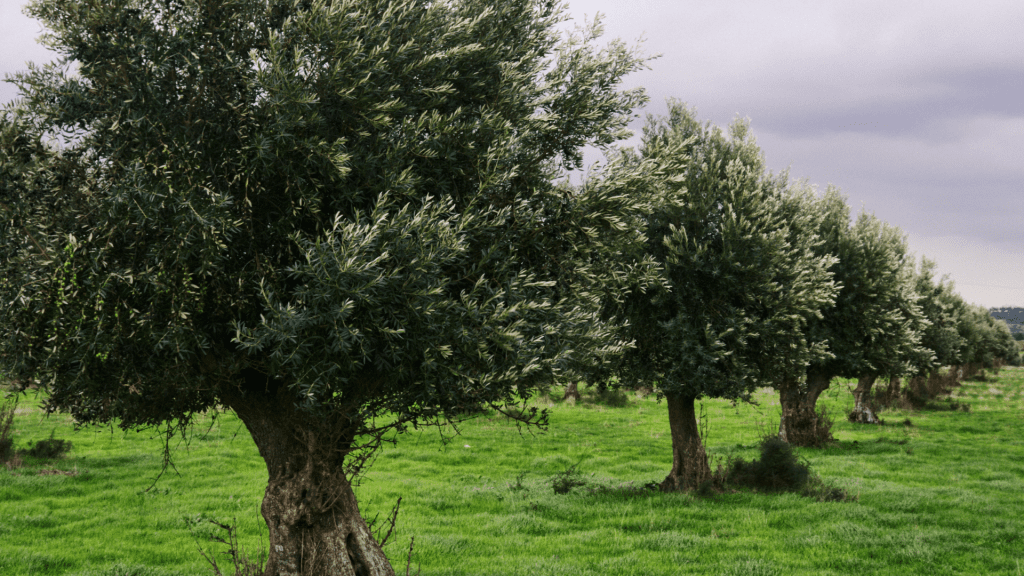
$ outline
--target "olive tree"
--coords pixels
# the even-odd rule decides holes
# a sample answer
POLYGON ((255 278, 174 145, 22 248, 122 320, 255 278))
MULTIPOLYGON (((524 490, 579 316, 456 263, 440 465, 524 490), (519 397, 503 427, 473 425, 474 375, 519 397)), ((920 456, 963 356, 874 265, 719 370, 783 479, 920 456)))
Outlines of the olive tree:
POLYGON ((963 342, 960 352, 961 364, 957 368, 963 378, 968 378, 983 369, 996 369, 1006 362, 1013 362, 1019 356, 1019 349, 1016 345, 1005 321, 992 317, 988 309, 980 305, 967 304, 961 300, 957 328, 963 342))
POLYGON ((68 412, 80 423, 115 423, 126 430, 160 426, 169 434, 185 430, 196 414, 222 405, 238 414, 266 462, 269 480, 261 510, 270 530, 266 574, 393 574, 359 512, 351 481, 385 438, 410 426, 443 422, 474 407, 491 406, 530 424, 543 424, 545 415, 520 409, 533 390, 586 364, 605 361, 625 349, 613 319, 599 314, 602 300, 621 279, 645 276, 643 263, 618 271, 614 257, 641 237, 619 220, 639 207, 612 182, 580 192, 556 182, 566 170, 580 167, 584 145, 605 147, 621 138, 643 91, 617 89, 621 77, 644 66, 644 57, 620 42, 595 47, 599 21, 563 36, 564 6, 552 1, 403 0, 34 0, 27 9, 47 30, 44 40, 61 58, 14 76, 22 97, 3 113, 0 248, 0 360, 13 380, 46 388, 46 410, 68 412))
POLYGON ((819 253, 833 255, 835 259, 830 269, 840 287, 834 306, 823 310, 820 318, 811 318, 806 335, 811 342, 827 342, 832 356, 815 360, 808 366, 806 381, 781 390, 782 413, 780 423, 780 437, 795 445, 814 440, 808 429, 817 425, 816 401, 835 377, 859 378, 857 408, 864 408, 863 400, 877 377, 883 375, 901 375, 909 369, 908 358, 920 352, 920 330, 924 322, 911 281, 913 270, 902 231, 865 212, 851 225, 848 205, 837 189, 830 187, 816 202, 820 212, 818 234, 824 240, 814 249, 819 253))
MULTIPOLYGON (((922 314, 927 321, 921 331, 920 341, 921 345, 915 356, 908 358, 910 368, 906 376, 915 379, 910 382, 919 384, 928 380, 937 381, 941 367, 960 364, 960 351, 963 341, 957 330, 956 306, 954 301, 960 297, 954 292, 953 284, 947 277, 935 278, 936 263, 923 256, 912 280, 922 314)), ((885 400, 890 403, 902 393, 902 384, 901 375, 891 375, 889 381, 885 400)))
POLYGON ((633 290, 611 308, 629 320, 628 332, 637 346, 627 351, 617 369, 623 382, 652 384, 667 403, 673 451, 673 466, 661 486, 666 491, 693 488, 711 475, 698 427, 694 403, 702 397, 745 398, 755 387, 769 385, 779 375, 803 371, 811 360, 826 353, 823 346, 809 345, 803 335, 807 320, 831 303, 835 290, 827 269, 832 257, 815 255, 810 248, 817 240, 792 234, 783 205, 785 198, 784 179, 765 176, 763 157, 744 121, 734 121, 727 136, 719 128, 698 122, 694 111, 670 100, 668 117, 648 121, 639 158, 661 165, 663 174, 650 174, 643 193, 658 199, 644 224, 647 240, 640 255, 652 257, 662 268, 662 282, 633 290))

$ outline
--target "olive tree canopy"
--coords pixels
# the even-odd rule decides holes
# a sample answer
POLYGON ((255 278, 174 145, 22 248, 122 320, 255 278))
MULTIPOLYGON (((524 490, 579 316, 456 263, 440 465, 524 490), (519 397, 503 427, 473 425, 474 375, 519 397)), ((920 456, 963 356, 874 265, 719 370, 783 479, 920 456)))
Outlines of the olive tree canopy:
MULTIPOLYGON (((557 30, 565 7, 548 0, 34 0, 27 9, 48 30, 43 41, 62 58, 14 76, 22 97, 3 112, 0 148, 0 355, 5 373, 22 385, 38 384, 48 389, 47 406, 85 423, 115 422, 125 429, 162 425, 181 430, 196 413, 221 404, 234 410, 247 426, 268 466, 269 481, 262 509, 271 531, 267 574, 392 574, 392 570, 360 516, 349 481, 388 430, 443 420, 473 406, 513 406, 559 375, 623 351, 613 320, 599 316, 599 304, 625 278, 644 278, 644 264, 620 271, 611 257, 642 238, 620 220, 638 207, 614 180, 579 193, 556 182, 566 170, 580 167, 583 145, 606 146, 625 136, 632 109, 645 100, 641 90, 617 90, 621 77, 645 65, 638 52, 618 42, 596 48, 597 22, 563 38, 557 30)), ((544 416, 528 413, 518 417, 535 424, 544 416)))

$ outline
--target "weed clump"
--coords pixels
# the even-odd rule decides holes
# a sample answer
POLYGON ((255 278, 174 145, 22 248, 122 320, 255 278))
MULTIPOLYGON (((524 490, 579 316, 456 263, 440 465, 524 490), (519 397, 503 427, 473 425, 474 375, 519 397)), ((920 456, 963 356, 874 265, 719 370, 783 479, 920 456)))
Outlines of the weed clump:
MULTIPOLYGON (((910 379, 906 387, 902 390, 902 394, 895 391, 884 398, 883 405, 906 409, 923 409, 934 399, 940 396, 948 394, 956 387, 960 385, 960 381, 965 373, 963 369, 950 369, 942 372, 936 372, 926 375, 920 375, 910 379)), ((967 373, 974 374, 972 370, 968 368, 967 373)))
POLYGON ((820 502, 832 502, 855 501, 859 498, 849 493, 841 488, 827 484, 819 477, 815 475, 811 475, 801 491, 803 496, 812 498, 820 502))
POLYGON ((52 430, 50 438, 38 441, 27 450, 27 454, 33 457, 43 459, 54 459, 63 457, 72 447, 72 443, 63 439, 54 438, 54 433, 52 430))
POLYGON ((587 484, 578 468, 580 461, 575 464, 570 466, 565 470, 557 474, 550 479, 551 486, 556 494, 568 494, 573 488, 583 486, 587 484))
POLYGON ((611 407, 620 408, 629 405, 629 399, 627 394, 617 389, 608 389, 604 390, 599 390, 595 395, 597 401, 611 407))
POLYGON ((509 490, 514 492, 519 491, 525 490, 526 486, 523 485, 523 481, 526 475, 526 472, 523 472, 516 476, 515 481, 507 484, 509 490))
POLYGON ((240 545, 238 541, 236 523, 223 523, 211 518, 198 515, 193 518, 187 516, 183 517, 186 526, 190 532, 202 557, 210 564, 215 576, 257 576, 263 574, 267 551, 261 548, 255 558, 251 558, 240 545), (226 573, 221 570, 212 551, 207 553, 199 543, 200 534, 204 536, 211 541, 225 545, 229 548, 225 554, 231 559, 233 571, 230 567, 226 573), (223 532, 218 533, 217 529, 223 532))
POLYGON ((731 485, 748 487, 767 492, 793 492, 822 501, 843 501, 856 499, 842 489, 825 484, 823 480, 812 472, 808 464, 799 460, 791 445, 777 437, 766 437, 761 443, 761 455, 760 459, 747 462, 742 459, 730 460, 727 468, 724 472, 724 482, 731 485))
POLYGON ((775 492, 784 491, 798 491, 804 487, 810 475, 809 466, 799 461, 790 444, 776 437, 769 437, 761 443, 761 459, 746 462, 742 459, 732 460, 729 472, 729 481, 734 484, 775 492))

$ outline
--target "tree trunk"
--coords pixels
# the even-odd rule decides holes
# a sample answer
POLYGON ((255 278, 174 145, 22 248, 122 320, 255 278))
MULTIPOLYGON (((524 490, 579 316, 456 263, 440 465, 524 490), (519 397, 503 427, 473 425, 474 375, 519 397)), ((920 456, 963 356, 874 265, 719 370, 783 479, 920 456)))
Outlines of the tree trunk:
POLYGON ((890 379, 886 393, 890 407, 900 397, 902 385, 901 377, 895 376, 889 378, 890 379))
POLYGON ((563 398, 563 400, 574 399, 572 400, 578 401, 582 398, 578 390, 578 385, 575 381, 567 385, 563 398))
POLYGON ((793 435, 790 430, 799 418, 799 410, 803 402, 803 396, 799 382, 787 381, 779 387, 781 411, 778 435, 780 439, 788 443, 793 443, 790 437, 793 435))
POLYGON ((711 472, 704 447, 701 440, 694 407, 696 397, 666 394, 673 451, 673 465, 671 471, 661 484, 662 491, 667 492, 696 489, 703 483, 711 479, 711 472))
POLYGON ((780 388, 781 413, 779 431, 780 439, 797 446, 819 446, 832 440, 829 422, 821 419, 816 410, 816 402, 821 393, 830 386, 831 375, 818 372, 809 372, 807 376, 807 385, 805 389, 795 382, 784 383, 780 388))
POLYGON ((295 409, 294 400, 281 383, 262 376, 263 386, 253 386, 251 374, 244 392, 235 390, 222 394, 222 401, 235 411, 250 432, 268 468, 268 483, 261 509, 269 534, 269 553, 263 576, 394 576, 394 571, 360 514, 355 496, 344 468, 344 462, 354 437, 355 426, 340 416, 321 420, 295 409))
POLYGON ((808 372, 808 393, 804 403, 807 407, 813 411, 816 407, 816 403, 821 393, 829 388, 833 375, 820 372, 808 372))
POLYGON ((859 377, 858 383, 854 391, 855 406, 853 411, 849 416, 850 422, 878 424, 879 421, 867 402, 870 395, 871 389, 876 379, 876 375, 868 375, 859 377))

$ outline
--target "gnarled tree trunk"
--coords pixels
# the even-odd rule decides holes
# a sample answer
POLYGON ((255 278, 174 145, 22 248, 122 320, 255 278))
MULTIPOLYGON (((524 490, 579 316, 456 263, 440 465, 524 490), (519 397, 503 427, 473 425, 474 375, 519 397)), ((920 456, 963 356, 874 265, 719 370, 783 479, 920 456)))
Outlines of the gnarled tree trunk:
POLYGON ((814 372, 812 371, 807 374, 808 391, 805 403, 813 410, 820 395, 822 393, 829 388, 833 375, 821 372, 814 372))
POLYGON ((849 416, 850 422, 863 423, 878 424, 879 420, 868 404, 869 399, 872 387, 876 379, 876 375, 866 375, 859 378, 858 383, 854 390, 855 407, 849 416))
POLYGON ((900 397, 902 388, 902 379, 897 376, 892 376, 890 378, 886 393, 887 398, 890 406, 900 397))
POLYGON ((821 393, 829 387, 832 377, 829 373, 808 372, 806 388, 802 388, 797 382, 785 382, 780 388, 780 401, 782 412, 780 419, 779 438, 795 446, 816 446, 831 441, 830 424, 821 419, 816 410, 816 402, 821 393))
POLYGON ((567 385, 564 393, 563 400, 574 399, 572 400, 578 401, 582 398, 578 390, 578 384, 574 381, 567 385))
POLYGON ((790 431, 791 423, 796 421, 799 418, 798 411, 801 404, 801 392, 799 382, 791 381, 786 381, 780 385, 779 390, 780 396, 781 412, 778 435, 780 439, 786 442, 792 443, 790 439, 790 431))
POLYGON ((234 410, 250 432, 268 468, 268 483, 261 509, 269 530, 269 553, 264 576, 394 576, 394 571, 361 515, 353 490, 344 470, 344 461, 353 440, 355 426, 340 416, 322 422, 298 411, 282 383, 262 377, 262 386, 252 384, 261 378, 249 375, 244 391, 229 391, 221 396, 225 404, 234 410))
POLYGON ((674 394, 665 394, 668 407, 673 453, 673 463, 671 471, 659 487, 665 492, 696 489, 704 482, 711 479, 711 472, 706 453, 701 440, 694 407, 696 398, 692 396, 685 396, 674 394))

